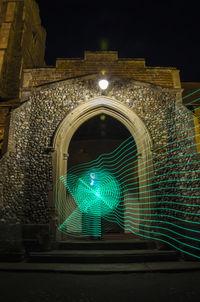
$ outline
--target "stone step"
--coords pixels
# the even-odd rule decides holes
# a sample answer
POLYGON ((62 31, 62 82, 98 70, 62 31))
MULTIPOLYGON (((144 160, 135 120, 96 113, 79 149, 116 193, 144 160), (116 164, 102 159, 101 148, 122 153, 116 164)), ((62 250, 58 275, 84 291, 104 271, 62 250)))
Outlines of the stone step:
POLYGON ((127 250, 55 250, 47 252, 38 252, 30 253, 29 262, 44 263, 129 263, 140 262, 161 261, 174 261, 178 259, 177 253, 174 251, 164 251, 153 249, 148 249, 132 250, 127 250))
POLYGON ((155 243, 154 241, 150 241, 137 239, 131 239, 133 240, 128 240, 124 241, 120 240, 98 240, 78 241, 65 241, 57 242, 56 247, 56 249, 65 250, 117 250, 126 250, 147 249, 154 249, 155 247, 155 243))

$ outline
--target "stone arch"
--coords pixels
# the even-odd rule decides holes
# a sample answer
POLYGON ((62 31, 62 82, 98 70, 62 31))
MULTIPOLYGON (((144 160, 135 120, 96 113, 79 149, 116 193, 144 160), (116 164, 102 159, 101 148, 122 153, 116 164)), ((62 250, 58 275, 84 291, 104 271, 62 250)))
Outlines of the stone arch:
MULTIPOLYGON (((151 213, 150 201, 152 201, 151 194, 151 179, 153 175, 152 154, 152 140, 148 130, 143 122, 134 111, 122 103, 112 98, 102 96, 92 99, 79 105, 67 115, 58 128, 55 134, 53 144, 54 151, 53 156, 53 203, 57 202, 63 196, 59 196, 59 186, 56 185, 59 178, 67 172, 67 155, 70 142, 73 135, 80 126, 82 124, 94 116, 101 114, 107 114, 119 120, 129 131, 135 140, 137 147, 139 165, 140 169, 138 169, 139 191, 140 199, 145 198, 145 202, 149 205, 145 205, 145 209, 148 208, 148 210, 144 212, 148 214, 151 213), (140 142, 142 137, 142 145, 140 142)), ((57 234, 57 239, 59 239, 59 234, 57 234)), ((140 232, 139 228, 136 232, 140 232)), ((142 219, 145 219, 144 215, 142 219)))

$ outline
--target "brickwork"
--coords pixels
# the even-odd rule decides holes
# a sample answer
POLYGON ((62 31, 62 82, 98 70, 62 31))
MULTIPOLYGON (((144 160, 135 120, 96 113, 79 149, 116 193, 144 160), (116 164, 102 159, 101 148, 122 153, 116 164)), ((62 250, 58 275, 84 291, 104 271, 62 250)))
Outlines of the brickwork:
POLYGON ((18 1, 1 0, 0 3, 0 98, 6 99, 18 97, 21 74, 23 68, 37 67, 45 65, 44 60, 45 43, 46 33, 44 29, 41 25, 38 6, 34 0, 18 1))
POLYGON ((183 90, 183 94, 182 92, 183 98, 183 104, 186 106, 190 106, 199 107, 200 101, 200 82, 183 82, 182 81, 181 86, 183 90))
POLYGON ((165 87, 180 88, 181 84, 180 83, 179 72, 176 68, 152 67, 146 67, 144 59, 128 59, 118 58, 118 53, 114 51, 106 51, 92 52, 86 51, 83 59, 79 58, 73 59, 57 59, 55 68, 46 68, 28 69, 24 70, 24 78, 22 86, 25 88, 38 86, 49 83, 73 77, 89 74, 105 72, 108 77, 119 77, 123 79, 133 79, 165 87))
POLYGON ((183 104, 189 109, 193 112, 193 117, 195 129, 196 142, 197 146, 197 152, 199 152, 200 154, 200 83, 198 82, 182 82, 183 94, 182 92, 183 98, 183 104))
POLYGON ((6 146, 4 134, 8 132, 8 126, 9 114, 12 109, 19 105, 19 100, 14 99, 20 96, 19 95, 21 78, 23 68, 28 68, 41 66, 45 65, 44 59, 45 43, 46 33, 44 29, 41 25, 38 6, 34 0, 18 1, 0 0, 0 154, 3 147, 3 141, 6 146))
POLYGON ((6 152, 7 146, 7 138, 9 130, 9 125, 10 113, 11 111, 19 106, 19 101, 18 99, 14 99, 9 101, 3 102, 0 103, 0 155, 1 157, 1 152, 4 153, 6 152))

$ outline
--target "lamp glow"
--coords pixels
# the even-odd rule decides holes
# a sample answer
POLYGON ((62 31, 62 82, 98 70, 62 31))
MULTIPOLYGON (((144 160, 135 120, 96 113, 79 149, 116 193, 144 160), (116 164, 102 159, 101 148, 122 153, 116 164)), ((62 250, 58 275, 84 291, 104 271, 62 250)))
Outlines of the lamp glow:
POLYGON ((99 85, 102 90, 108 89, 107 88, 109 84, 109 82, 105 79, 103 79, 99 81, 99 85))

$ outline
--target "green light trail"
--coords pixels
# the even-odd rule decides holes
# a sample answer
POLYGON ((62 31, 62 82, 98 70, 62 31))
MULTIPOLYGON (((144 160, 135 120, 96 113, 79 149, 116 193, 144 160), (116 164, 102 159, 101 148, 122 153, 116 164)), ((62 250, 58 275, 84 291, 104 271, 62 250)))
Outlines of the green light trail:
MULTIPOLYGON (((162 155, 168 155, 166 154, 173 152, 171 151, 176 151, 182 148, 180 147, 176 148, 175 148, 171 150, 160 154, 156 156, 154 156, 154 160, 155 159, 161 156, 162 155)), ((122 162, 119 166, 119 163, 120 161, 115 164, 112 165, 114 166, 118 164, 118 167, 120 167, 124 165, 127 161, 128 160, 124 161, 123 160, 129 155, 125 155, 127 156, 123 156, 125 157, 121 159, 122 162)), ((192 146, 196 146, 198 144, 193 144, 190 146, 184 147, 187 148, 192 146)), ((164 160, 157 162, 157 164, 166 161, 164 160)), ((170 159, 174 159, 178 157, 170 157, 172 158, 167 158, 170 159)), ((150 166, 146 166, 148 167, 152 167, 154 165, 148 165, 150 166)), ((180 141, 178 140, 174 141, 176 142, 172 142, 175 143, 180 141)), ((129 152, 131 149, 131 147, 129 147, 128 150, 129 152)), ((118 156, 114 161, 118 159, 120 157, 118 156)), ((132 156, 134 157, 131 157, 132 160, 135 156, 132 156)), ((193 153, 193 155, 196 154, 198 153, 193 153)), ((124 151, 121 155, 125 153, 124 151)), ((191 137, 194 138, 194 136, 191 137)), ((108 163, 110 162, 108 161, 107 161, 108 163)), ((179 155, 178 158, 180 157, 179 155)), ((140 171, 142 170, 141 168, 140 171)), ((126 172, 128 171, 127 169, 126 172)), ((186 154, 185 156, 187 156, 186 154)), ((187 172, 186 170, 185 172, 187 172)))
MULTIPOLYGON (((104 222, 105 228, 109 228, 109 223, 114 222, 125 231, 128 231, 138 236, 160 241, 200 260, 200 217, 200 153, 195 152, 197 145, 195 141, 194 126, 185 127, 193 120, 192 116, 188 120, 188 112, 183 111, 176 116, 173 115, 181 109, 175 107, 176 102, 172 102, 169 107, 165 108, 162 112, 172 117, 154 131, 154 140, 152 148, 152 159, 148 156, 146 160, 138 158, 138 151, 144 143, 142 136, 136 144, 132 137, 128 138, 112 152, 101 155, 93 161, 75 166, 70 169, 58 180, 57 187, 58 198, 56 203, 56 207, 59 215, 59 222, 58 229, 62 232, 76 237, 83 236, 102 236, 102 218, 104 222), (173 108, 172 112, 168 111, 173 108)), ((187 96, 194 95, 199 89, 187 96)), ((147 122, 147 126, 151 127, 151 122, 147 122)), ((200 99, 198 98, 188 104, 193 103, 200 99)), ((142 148, 144 154, 147 151, 142 148)))

